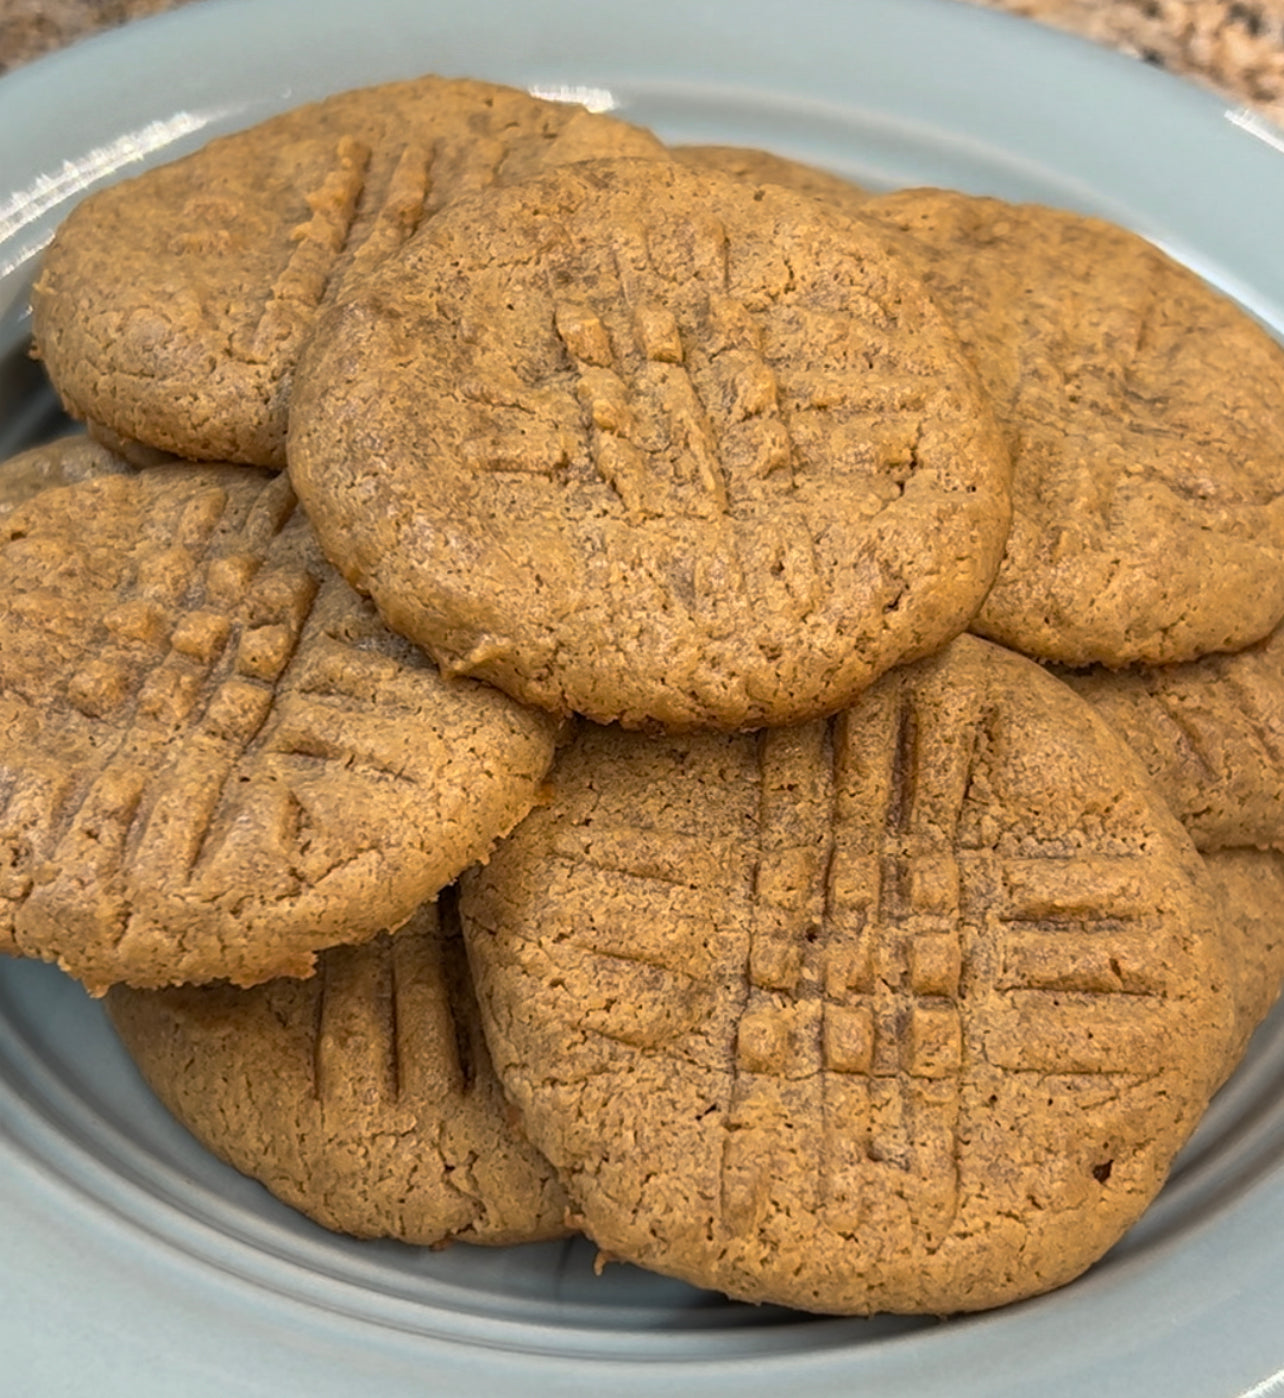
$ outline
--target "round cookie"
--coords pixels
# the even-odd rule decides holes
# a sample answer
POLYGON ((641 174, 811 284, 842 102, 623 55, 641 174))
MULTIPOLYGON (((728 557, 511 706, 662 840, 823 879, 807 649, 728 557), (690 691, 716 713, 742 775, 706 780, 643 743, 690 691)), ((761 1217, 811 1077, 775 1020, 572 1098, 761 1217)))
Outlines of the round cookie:
POLYGON ((0 517, 7 515, 43 490, 105 475, 126 474, 131 470, 129 463, 97 443, 77 434, 29 449, 0 463, 0 517))
POLYGON ((693 145, 670 146, 670 154, 676 160, 694 169, 710 169, 756 184, 771 183, 820 200, 845 213, 860 213, 871 197, 870 193, 851 181, 815 166, 784 158, 764 150, 724 145, 693 145))
POLYGON ((360 947, 335 947, 319 956, 315 975, 309 980, 280 979, 245 991, 222 985, 142 991, 116 986, 106 1000, 111 1018, 148 1083, 174 1115, 211 1151, 323 1225, 349 1234, 431 1245, 453 1240, 502 1245, 565 1234, 566 1200, 550 1166, 527 1142, 491 1068, 450 900, 445 900, 442 928, 434 908, 426 905, 396 937, 381 936, 360 947))
POLYGON ((932 651, 968 623, 997 566, 1007 524, 1007 458, 971 369, 930 298, 867 227, 790 192, 662 162, 587 161, 455 204, 345 295, 322 320, 298 368, 290 428, 290 474, 330 556, 397 630, 427 648, 446 671, 478 676, 532 705, 635 726, 732 729, 788 722, 837 710, 892 664, 932 651))
POLYGON ((1234 1009, 1199 858, 1137 763, 1088 705, 1029 661, 966 636, 935 658, 890 672, 852 708, 828 722, 746 736, 649 739, 587 728, 553 768, 553 795, 461 887, 461 913, 493 1060, 534 1141, 558 1169, 584 1229, 608 1253, 743 1298, 840 1313, 959 1311, 991 1307, 1068 1282, 1111 1246, 1154 1196, 1225 1066, 1234 1009))
POLYGON ((1013 521, 1005 561, 972 630, 1033 656, 1073 665, 1181 662, 1210 652, 1235 650, 1263 637, 1284 615, 1284 349, 1234 304, 1137 235, 1081 215, 934 190, 909 190, 869 201, 867 212, 900 236, 897 246, 922 274, 971 351, 1013 448, 1013 521))
POLYGON ((1181 665, 1114 672, 1100 668, 1062 674, 1062 678, 1095 706, 1115 732, 1136 752, 1201 851, 1237 846, 1284 847, 1284 630, 1282 626, 1258 643, 1232 655, 1212 655, 1181 665))
POLYGON ((664 156, 655 138, 618 120, 493 84, 429 77, 334 95, 213 142, 191 156, 92 194, 69 215, 45 256, 32 299, 36 343, 67 410, 128 439, 187 457, 283 467, 290 374, 320 306, 335 295, 347 277, 395 250, 419 225, 460 194, 523 176, 545 164, 604 155, 664 156))
POLYGON ((311 972, 315 950, 398 926, 527 813, 553 755, 554 723, 483 686, 443 678, 425 657, 392 633, 327 564, 286 480, 242 467, 182 466, 101 478, 41 494, 0 521, 0 946, 57 962, 96 993, 119 981, 149 987, 226 978, 239 984, 311 972))

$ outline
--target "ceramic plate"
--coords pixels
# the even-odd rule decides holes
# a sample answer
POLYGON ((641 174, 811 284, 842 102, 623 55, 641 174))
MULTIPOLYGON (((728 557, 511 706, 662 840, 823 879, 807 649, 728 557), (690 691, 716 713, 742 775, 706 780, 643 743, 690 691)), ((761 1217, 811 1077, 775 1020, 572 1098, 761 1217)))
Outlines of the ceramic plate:
MULTIPOLYGON (((1017 1307, 948 1321, 825 1319, 744 1306, 618 1265, 595 1278, 587 1243, 435 1252, 341 1239, 313 1227, 201 1151, 142 1087, 94 1002, 50 966, 5 961, 0 964, 0 1392, 19 1398, 118 1398, 482 1394, 860 1395, 1206 1398, 1284 1393, 1284 1014, 1265 1024, 1151 1212, 1111 1255, 1071 1288, 1017 1307)), ((82 193, 304 100, 350 86, 432 70, 509 82, 618 111, 669 138, 769 146, 881 186, 930 182, 1097 212, 1143 232, 1235 296, 1277 332, 1284 328, 1284 137, 1257 119, 1153 70, 1019 20, 938 0, 699 0, 548 0, 537 6, 514 0, 208 0, 47 58, 0 81, 0 450, 13 451, 57 427, 57 406, 25 352, 29 285, 40 247, 82 193)))

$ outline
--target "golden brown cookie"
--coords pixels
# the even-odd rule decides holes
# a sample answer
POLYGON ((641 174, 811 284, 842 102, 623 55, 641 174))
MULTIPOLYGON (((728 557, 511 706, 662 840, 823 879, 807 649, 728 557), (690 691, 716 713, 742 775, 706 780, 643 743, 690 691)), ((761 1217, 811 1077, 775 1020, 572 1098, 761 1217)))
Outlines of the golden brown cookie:
POLYGON ((972 630, 1033 656, 1074 665, 1181 662, 1215 651, 1232 651, 1263 637, 1284 615, 1284 349, 1234 304, 1135 234, 1081 215, 934 190, 908 190, 870 201, 867 212, 902 237, 899 244, 940 300, 973 355, 1013 447, 1013 523, 1004 563, 972 630))
POLYGON ((495 1245, 563 1235, 566 1200, 549 1164, 527 1143, 490 1065, 451 900, 447 900, 443 928, 428 905, 395 937, 381 936, 361 947, 335 947, 321 955, 311 980, 279 979, 246 991, 223 985, 142 991, 116 986, 106 1001, 112 1019, 148 1083, 174 1115, 214 1153, 326 1227, 362 1237, 390 1237, 430 1246, 454 1239, 495 1245))
POLYGON ((664 155, 661 145, 647 133, 573 105, 545 101, 508 87, 430 77, 331 96, 214 142, 187 158, 92 194, 64 222, 45 258, 33 296, 36 341, 68 411, 135 441, 191 458, 240 461, 282 468, 291 372, 319 307, 332 298, 349 275, 377 262, 453 198, 494 182, 516 179, 546 164, 604 155, 664 155))
POLYGON ((0 464, 0 518, 8 514, 43 490, 103 475, 125 474, 131 471, 129 463, 97 443, 77 434, 24 451, 0 464))
POLYGON ((327 564, 285 478, 246 468, 182 466, 98 479, 41 494, 0 521, 0 942, 17 953, 54 960, 96 992, 120 981, 148 987, 225 978, 240 984, 310 972, 316 950, 396 927, 527 812, 553 754, 553 723, 480 685, 444 679, 424 656, 393 634, 327 564))
POLYGON ((734 146, 693 144, 669 147, 671 156, 691 168, 710 169, 756 184, 771 183, 820 200, 846 213, 860 213, 872 195, 853 182, 823 169, 762 150, 734 146))
POLYGON ((739 1297, 834 1312, 945 1312, 994 1306, 1068 1282, 1104 1252, 1144 1210, 1225 1069, 1234 1005, 1198 855, 1135 761, 1088 704, 1029 661, 966 636, 936 657, 889 673, 853 707, 828 722, 746 736, 654 740, 587 727, 553 769, 553 795, 462 886, 461 913, 495 1067, 535 1142, 559 1170, 585 1231, 608 1253, 739 1297))
POLYGON ((331 307, 299 364, 290 426, 290 474, 330 556, 396 629, 426 647, 448 672, 477 676, 536 706, 634 726, 727 729, 793 721, 840 708, 892 664, 935 650, 969 621, 996 568, 1006 528, 1007 457, 973 374, 934 303, 868 228, 791 192, 663 162, 590 161, 456 203, 331 307))
POLYGON ((1140 757, 1170 805, 1202 851, 1238 846, 1284 847, 1284 628, 1279 628, 1262 641, 1233 655, 1211 655, 1188 664, 1112 672, 1098 667, 1061 676, 1094 705, 1110 725, 1140 757))

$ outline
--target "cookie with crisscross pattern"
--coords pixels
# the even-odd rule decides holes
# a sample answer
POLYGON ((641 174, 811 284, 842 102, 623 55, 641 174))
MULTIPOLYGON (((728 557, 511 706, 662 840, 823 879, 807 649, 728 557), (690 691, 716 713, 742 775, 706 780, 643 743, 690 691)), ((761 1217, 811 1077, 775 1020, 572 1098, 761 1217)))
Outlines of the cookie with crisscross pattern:
POLYGON ((1237 993, 1201 860, 1135 760, 1088 704, 1031 662, 966 636, 932 659, 895 670, 834 719, 755 735, 652 739, 587 726, 553 769, 553 800, 527 818, 485 869, 464 876, 460 906, 496 1070, 564 1183, 586 1231, 609 1253, 744 1298, 836 1312, 944 1312, 998 1305, 1069 1281, 1111 1246, 1151 1200, 1225 1070, 1236 1035, 1237 993))
POLYGON ((376 614, 327 564, 285 478, 239 467, 180 466, 91 480, 40 494, 0 520, 0 943, 9 951, 55 960, 97 992, 118 981, 147 986, 225 978, 241 984, 310 972, 316 950, 395 927, 526 814, 553 754, 553 722, 480 685, 443 678, 427 658, 385 628, 376 614))
POLYGON ((1074 665, 1184 662, 1210 652, 1234 651, 1265 636, 1284 615, 1284 349, 1234 303, 1136 233, 1079 214, 926 188, 871 199, 865 210, 886 227, 946 310, 975 361, 1013 451, 1013 522, 1003 565, 971 629, 1032 656, 1074 665))
POLYGON ((530 704, 633 726, 737 729, 795 721, 842 707, 891 665, 935 650, 970 620, 996 569, 1007 529, 1007 455, 973 372, 936 305, 871 227, 786 190, 656 161, 588 161, 456 203, 339 299, 322 319, 296 374, 289 443, 291 476, 330 556, 399 631, 426 647, 447 671, 483 678, 530 704))

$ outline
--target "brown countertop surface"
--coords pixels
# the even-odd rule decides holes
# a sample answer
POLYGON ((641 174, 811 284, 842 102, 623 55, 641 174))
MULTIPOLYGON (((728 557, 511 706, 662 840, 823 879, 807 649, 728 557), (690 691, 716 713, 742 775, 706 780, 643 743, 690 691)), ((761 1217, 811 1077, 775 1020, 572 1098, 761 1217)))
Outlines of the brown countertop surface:
MULTIPOLYGON (((1239 100, 1253 104, 1284 123, 1284 0, 977 0, 983 3, 1070 30, 1206 83, 1239 100)), ((101 29, 199 0, 0 0, 0 73, 101 29)))

